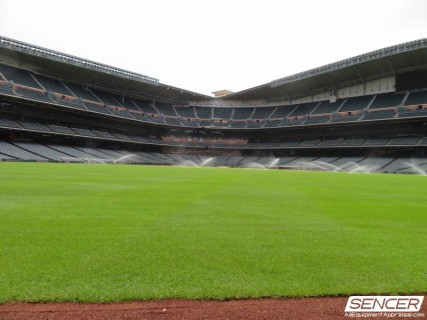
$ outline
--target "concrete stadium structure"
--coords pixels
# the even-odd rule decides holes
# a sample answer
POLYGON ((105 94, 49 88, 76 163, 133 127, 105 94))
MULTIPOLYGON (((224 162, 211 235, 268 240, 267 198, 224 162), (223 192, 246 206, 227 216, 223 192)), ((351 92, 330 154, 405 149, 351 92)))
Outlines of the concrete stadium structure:
POLYGON ((0 36, 0 161, 55 161, 133 163, 176 165, 248 167, 367 172, 425 173, 427 166, 427 39, 405 43, 375 51, 286 77, 252 88, 217 98, 163 84, 157 79, 0 36))

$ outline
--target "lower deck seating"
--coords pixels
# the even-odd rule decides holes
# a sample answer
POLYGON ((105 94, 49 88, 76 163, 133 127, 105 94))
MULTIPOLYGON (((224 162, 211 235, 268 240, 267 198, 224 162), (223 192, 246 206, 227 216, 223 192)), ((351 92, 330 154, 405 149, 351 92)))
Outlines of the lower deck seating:
POLYGON ((409 167, 396 170, 395 173, 404 174, 408 174, 423 175, 427 175, 427 164, 422 164, 424 165, 416 166, 411 166, 409 167))
POLYGON ((19 147, 23 149, 47 159, 55 161, 59 161, 63 158, 68 156, 67 155, 61 152, 48 147, 41 144, 22 142, 15 142, 14 144, 19 147))
POLYGON ((21 127, 16 121, 9 119, 0 117, 0 127, 18 128, 22 128, 21 127))
POLYGON ((303 141, 296 146, 300 147, 312 147, 316 146, 319 142, 318 140, 306 140, 308 141, 303 141))
POLYGON ((170 165, 203 166, 220 166, 241 167, 265 169, 272 168, 313 170, 358 172, 362 173, 379 172, 426 174, 427 168, 427 157, 409 158, 375 157, 308 157, 297 157, 287 156, 283 157, 265 156, 218 156, 214 157, 185 154, 164 154, 156 152, 134 151, 123 149, 93 148, 81 146, 71 146, 48 144, 42 144, 30 142, 12 142, 0 141, 0 161, 32 161, 87 162, 128 163, 170 165))
POLYGON ((364 145, 367 146, 383 146, 388 144, 389 140, 390 139, 384 138, 380 138, 376 139, 368 139, 365 143, 364 145))
POLYGON ((32 130, 49 132, 52 131, 51 129, 43 124, 37 122, 27 121, 17 121, 22 127, 28 129, 32 130))
POLYGON ((48 144, 47 146, 62 153, 71 158, 89 158, 94 157, 86 153, 72 147, 68 146, 58 145, 48 144))
POLYGON ((340 158, 330 163, 340 168, 345 169, 356 164, 364 158, 362 157, 342 157, 344 158, 340 158))
POLYGON ((374 158, 369 157, 360 161, 358 164, 361 168, 366 168, 369 172, 374 171, 381 171, 381 169, 395 159, 391 158, 382 158, 372 157, 374 158))
POLYGON ((79 135, 91 137, 97 137, 99 136, 90 130, 81 128, 72 128, 72 130, 79 134, 79 135))
POLYGON ((384 167, 382 169, 383 172, 387 172, 396 173, 400 170, 408 169, 417 170, 417 168, 426 164, 427 164, 427 158, 397 158, 384 167))
MULTIPOLYGON (((214 144, 201 141, 196 145, 199 147, 208 147, 223 148, 242 149, 246 148, 253 149, 288 149, 293 148, 297 149, 304 148, 349 148, 361 147, 365 148, 386 147, 409 146, 423 146, 427 145, 427 138, 420 138, 415 136, 409 137, 405 136, 401 137, 383 138, 374 138, 366 140, 361 138, 349 139, 338 138, 336 139, 330 138, 315 140, 307 138, 304 140, 296 140, 297 138, 293 141, 280 141, 280 136, 276 136, 274 141, 260 141, 256 143, 252 142, 248 144, 244 143, 236 144, 222 143, 214 144)), ((180 141, 173 142, 166 140, 166 142, 158 138, 150 138, 146 136, 138 136, 106 131, 105 128, 92 130, 84 128, 67 127, 62 125, 41 123, 32 121, 14 120, 0 116, 0 129, 12 131, 16 129, 41 133, 46 133, 60 135, 71 135, 77 137, 101 140, 117 140, 142 143, 146 144, 186 146, 190 145, 195 146, 194 143, 188 143, 180 141)), ((247 123, 243 121, 232 121, 234 122, 222 124, 226 126, 230 125, 238 130, 240 122, 244 127, 247 123)))
POLYGON ((334 147, 338 145, 342 142, 342 139, 335 139, 333 140, 325 140, 321 141, 316 145, 319 147, 334 147))
POLYGON ((105 154, 110 157, 119 159, 130 155, 130 153, 121 152, 117 150, 113 150, 102 148, 97 148, 96 150, 105 154))
POLYGON ((319 163, 330 163, 338 159, 340 157, 319 157, 321 158, 317 158, 314 162, 319 163))
POLYGON ((280 159, 278 164, 279 168, 281 166, 285 166, 287 162, 288 163, 296 159, 298 157, 280 157, 280 159))
POLYGON ((16 160, 16 158, 2 154, 0 152, 0 161, 9 160, 16 160))
POLYGON ((109 139, 114 139, 117 137, 115 137, 111 134, 108 132, 96 130, 92 130, 92 132, 101 137, 109 139))
POLYGON ((93 148, 83 147, 75 147, 75 149, 79 150, 88 154, 94 157, 101 159, 109 159, 109 155, 101 151, 97 150, 93 148))
POLYGON ((64 126, 54 125, 47 125, 51 130, 58 133, 67 134, 75 135, 77 133, 75 132, 69 128, 64 126))
POLYGON ((363 139, 347 139, 343 141, 342 141, 340 145, 342 147, 349 147, 362 146, 365 142, 367 140, 363 139))
POLYGON ((34 161, 46 161, 49 159, 46 157, 44 157, 34 153, 26 150, 14 144, 4 141, 0 141, 0 153, 6 156, 7 156, 21 160, 34 161))
POLYGON ((396 138, 390 139, 389 143, 387 144, 392 145, 397 145, 406 146, 404 145, 410 146, 417 145, 419 141, 419 138, 417 137, 405 137, 401 138, 396 138))
POLYGON ((111 134, 115 137, 120 140, 129 141, 136 141, 127 135, 118 133, 116 133, 111 134))
POLYGON ((279 145, 279 148, 289 148, 294 147, 300 143, 299 141, 291 141, 287 142, 284 142, 279 145))

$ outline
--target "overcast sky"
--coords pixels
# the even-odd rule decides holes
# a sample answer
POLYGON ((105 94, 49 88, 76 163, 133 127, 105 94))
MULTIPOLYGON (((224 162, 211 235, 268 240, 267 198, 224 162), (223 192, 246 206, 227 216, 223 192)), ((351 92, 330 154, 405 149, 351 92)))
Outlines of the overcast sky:
POLYGON ((427 0, 324 0, 264 1, 202 0, 123 0, 119 1, 99 0, 0 0, 0 34, 4 36, 144 74, 157 78, 163 83, 209 95, 213 90, 226 89, 237 91, 263 84, 269 81, 387 46, 418 39, 427 36, 427 0))

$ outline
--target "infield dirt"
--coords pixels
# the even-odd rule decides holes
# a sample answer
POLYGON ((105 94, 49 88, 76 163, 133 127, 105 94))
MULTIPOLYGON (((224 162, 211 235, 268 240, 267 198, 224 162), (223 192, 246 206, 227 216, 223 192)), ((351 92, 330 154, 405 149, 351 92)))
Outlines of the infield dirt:
MULTIPOLYGON (((178 299, 138 302, 108 303, 103 304, 71 303, 11 303, 0 305, 0 320, 39 320, 43 319, 54 320, 99 320, 103 319, 116 320, 196 320, 202 319, 225 320, 273 320, 277 319, 284 320, 290 319, 295 320, 320 319, 328 320, 343 319, 351 319, 344 316, 344 310, 348 297, 327 297, 321 298, 275 299, 249 299, 222 301, 206 300, 182 300, 178 299)), ((427 303, 424 303, 420 312, 427 316, 427 303)), ((395 317, 392 319, 408 319, 395 317)), ((417 319, 427 319, 425 316, 417 319)), ((386 319, 378 317, 374 319, 386 319)))

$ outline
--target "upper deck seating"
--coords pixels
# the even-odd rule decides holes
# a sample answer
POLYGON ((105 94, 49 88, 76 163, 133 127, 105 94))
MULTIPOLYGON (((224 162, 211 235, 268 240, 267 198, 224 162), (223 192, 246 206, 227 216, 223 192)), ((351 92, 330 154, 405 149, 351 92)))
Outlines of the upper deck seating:
POLYGON ((374 109, 390 107, 400 106, 406 94, 405 93, 401 94, 390 93, 386 93, 384 94, 378 94, 375 98, 375 99, 372 103, 369 108, 374 109))
POLYGON ((35 77, 38 81, 44 88, 45 89, 52 92, 58 93, 69 96, 74 96, 72 92, 67 88, 65 87, 61 81, 51 78, 46 77, 41 75, 35 75, 35 77))
POLYGON ((39 89, 43 89, 42 88, 34 79, 30 73, 30 72, 1 64, 0 65, 0 71, 7 80, 12 81, 16 84, 20 84, 21 85, 39 89))
POLYGON ((350 111, 362 110, 368 107, 374 96, 373 95, 369 95, 367 96, 363 96, 348 98, 344 103, 339 110, 339 112, 350 111))

